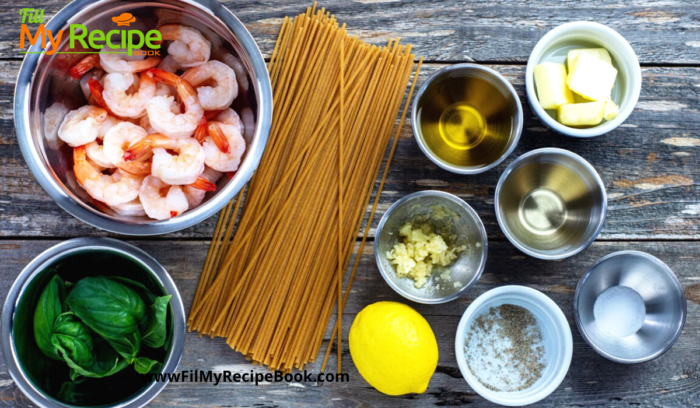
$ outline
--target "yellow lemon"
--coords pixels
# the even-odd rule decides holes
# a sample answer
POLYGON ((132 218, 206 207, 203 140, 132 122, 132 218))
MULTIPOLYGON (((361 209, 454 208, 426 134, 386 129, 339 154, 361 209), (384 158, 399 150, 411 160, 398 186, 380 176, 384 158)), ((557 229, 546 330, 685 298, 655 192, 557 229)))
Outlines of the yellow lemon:
POLYGON ((382 301, 366 306, 356 317, 349 332, 349 347, 353 362, 364 379, 380 392, 390 395, 400 395, 410 393, 423 393, 427 389, 430 379, 434 373, 438 362, 438 348, 435 336, 428 322, 417 312, 409 306, 395 302, 382 301))

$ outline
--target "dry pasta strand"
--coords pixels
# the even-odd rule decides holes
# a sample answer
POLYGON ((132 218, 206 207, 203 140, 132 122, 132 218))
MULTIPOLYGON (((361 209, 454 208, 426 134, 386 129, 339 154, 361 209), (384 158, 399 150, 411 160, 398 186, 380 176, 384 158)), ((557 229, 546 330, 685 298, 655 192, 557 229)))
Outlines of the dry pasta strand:
POLYGON ((247 189, 221 211, 188 319, 188 329, 214 337, 225 337, 228 345, 243 354, 255 364, 263 364, 274 370, 300 369, 317 358, 334 309, 337 316, 323 364, 324 370, 336 337, 338 373, 342 368, 342 328, 343 312, 396 146, 422 60, 413 74, 415 55, 397 39, 391 39, 385 48, 367 44, 358 38, 349 36, 333 15, 315 4, 304 13, 284 20, 268 66, 273 92, 274 111, 268 146, 247 189), (346 288, 343 284, 363 220, 392 135, 393 142, 346 288), (412 74, 413 80, 398 125, 396 121, 412 74))

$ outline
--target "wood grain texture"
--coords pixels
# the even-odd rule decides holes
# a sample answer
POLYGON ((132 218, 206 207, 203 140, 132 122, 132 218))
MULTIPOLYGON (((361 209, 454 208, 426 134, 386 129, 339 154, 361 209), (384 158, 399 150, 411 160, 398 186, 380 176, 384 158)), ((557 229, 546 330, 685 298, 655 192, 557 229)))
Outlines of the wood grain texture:
MULTIPOLYGON (((543 147, 559 147, 573 151, 591 162, 605 181, 609 196, 609 214, 601 239, 698 239, 700 223, 700 169, 696 158, 700 147, 700 137, 695 132, 700 126, 700 68, 656 67, 643 69, 643 82, 641 98, 634 112, 620 128, 602 137, 580 140, 555 134, 544 127, 531 111, 525 95, 524 66, 490 65, 506 76, 520 95, 524 110, 525 123, 520 143, 515 152, 498 167, 483 174, 472 176, 455 175, 437 167, 424 156, 414 140, 409 117, 403 125, 401 136, 374 225, 389 206, 402 196, 419 190, 438 189, 457 194, 474 207, 483 219, 490 237, 502 237, 493 208, 493 194, 500 174, 515 157, 533 149, 543 147)), ((18 147, 11 115, 11 103, 0 103, 0 237, 70 237, 80 235, 106 235, 74 218, 58 207, 38 185, 27 168, 18 147)), ((18 62, 0 62, 0 78, 10 79, 0 84, 0 100, 11 101, 18 62)), ((217 217, 213 217, 203 223, 168 237, 202 238, 211 236, 217 217)), ((419 85, 431 74, 445 65, 429 63, 422 72, 419 85)))
MULTIPOLYGON (((570 323, 574 340, 574 355, 569 373, 560 387, 537 407, 629 407, 633 406, 700 407, 700 363, 697 358, 700 347, 700 282, 697 276, 697 260, 700 255, 700 242, 629 242, 621 243, 599 242, 580 254, 564 261, 550 262, 525 257, 507 242, 490 243, 490 256, 484 274, 477 285, 462 298, 443 305, 409 304, 426 317, 436 334, 440 353, 438 367, 425 394, 397 397, 384 396, 369 386, 354 368, 346 343, 344 349, 344 366, 351 382, 319 385, 311 383, 224 384, 171 383, 149 407, 253 406, 284 407, 300 404, 317 407, 389 407, 460 406, 489 407, 493 406, 470 389, 460 374, 454 356, 454 335, 461 315, 474 298, 488 290, 506 284, 524 285, 540 290, 552 298, 562 309, 570 323), (615 251, 629 249, 646 251, 666 262, 677 274, 688 296, 688 315, 686 327, 678 342, 668 353, 653 361, 636 365, 624 365, 613 363, 599 356, 584 343, 575 326, 572 305, 574 291, 579 278, 598 258, 615 251)), ((201 241, 163 241, 135 243, 162 263, 175 280, 188 309, 194 292, 208 243, 201 241)), ((234 372, 267 371, 259 367, 254 368, 239 354, 231 350, 222 339, 200 338, 191 332, 187 337, 180 370, 230 370, 234 372)), ((366 305, 383 299, 407 303, 385 284, 376 268, 371 251, 367 250, 363 255, 356 282, 343 319, 346 337, 354 316, 366 305)), ((11 283, 24 265, 40 252, 59 241, 5 240, 0 245, 4 260, 0 265, 0 298, 4 298, 11 283)), ((7 372, 4 359, 0 359, 0 407, 25 407, 30 403, 13 383, 7 372)), ((310 372, 319 373, 318 362, 308 368, 310 372)))
MULTIPOLYGON (((570 21, 589 20, 605 24, 620 32, 632 45, 642 63, 700 64, 700 8, 694 0, 670 0, 661 2, 652 0, 573 0, 536 2, 529 0, 464 1, 378 0, 327 0, 319 3, 347 23, 351 33, 358 35, 366 41, 379 44, 385 43, 389 38, 398 36, 415 45, 415 51, 433 61, 524 62, 537 41, 550 29, 570 21)), ((238 0, 223 2, 248 28, 266 55, 271 53, 283 16, 302 13, 312 2, 299 0, 284 2, 266 0, 251 2, 238 0)), ((14 2, 4 5, 0 18, 3 29, 0 35, 0 58, 17 58, 20 29, 19 9, 28 5, 23 2, 14 2)), ((49 0, 40 3, 45 9, 45 22, 66 4, 66 0, 49 0)))

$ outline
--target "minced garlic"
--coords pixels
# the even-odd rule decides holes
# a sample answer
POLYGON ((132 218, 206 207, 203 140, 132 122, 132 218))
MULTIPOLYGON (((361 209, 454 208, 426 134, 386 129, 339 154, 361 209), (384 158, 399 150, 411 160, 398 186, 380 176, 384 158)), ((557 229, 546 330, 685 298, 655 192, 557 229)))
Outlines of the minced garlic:
POLYGON ((403 225, 398 232, 403 241, 394 246, 392 250, 386 253, 386 257, 394 267, 398 277, 407 277, 412 279, 416 288, 423 287, 433 271, 433 265, 447 267, 457 258, 457 254, 465 250, 465 245, 449 247, 442 236, 434 233, 432 227, 428 224, 414 225, 410 222, 403 225))

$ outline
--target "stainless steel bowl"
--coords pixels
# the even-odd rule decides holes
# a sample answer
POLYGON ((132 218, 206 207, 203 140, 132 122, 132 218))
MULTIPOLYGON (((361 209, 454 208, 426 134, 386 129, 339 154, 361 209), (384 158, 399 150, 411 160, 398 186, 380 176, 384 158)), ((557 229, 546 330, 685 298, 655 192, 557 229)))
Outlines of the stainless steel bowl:
POLYGON ((574 314, 579 331, 586 342, 600 355, 615 362, 631 364, 648 361, 660 356, 671 348, 682 333, 685 323, 687 308, 684 291, 679 281, 671 269, 657 258, 647 253, 636 251, 621 251, 607 255, 596 262, 583 276, 577 286, 574 301, 574 314), (603 331, 597 324, 593 310, 596 301, 601 294, 610 288, 616 286, 622 286, 630 288, 639 294, 644 302, 646 313, 642 326, 636 333, 625 337, 614 337, 603 331))
POLYGON ((390 207, 382 218, 377 228, 374 247, 376 262, 384 280, 400 295, 415 302, 427 304, 439 304, 458 298, 477 282, 486 265, 488 243, 485 228, 477 213, 465 202, 454 195, 438 191, 421 191, 409 195, 399 200, 390 207), (451 272, 449 279, 443 279, 435 272, 421 289, 415 288, 411 278, 398 278, 390 261, 386 259, 386 255, 399 241, 399 230, 404 223, 416 220, 424 220, 438 229, 444 228, 456 237, 454 244, 467 245, 467 249, 459 254, 459 258, 448 268, 451 272))
MULTIPOLYGON (((148 1, 104 0, 100 1, 76 0, 66 6, 46 24, 46 28, 56 33, 74 23, 84 24, 90 29, 116 29, 117 25, 110 18, 127 12, 136 16, 135 26, 151 29, 166 23, 180 23, 200 29, 214 44, 218 44, 240 60, 248 74, 249 92, 241 90, 234 103, 234 108, 251 107, 255 117, 255 132, 246 136, 247 147, 239 169, 231 180, 225 177, 219 181, 217 192, 207 194, 205 200, 199 207, 169 220, 157 221, 142 217, 127 217, 111 212, 106 213, 96 207, 91 199, 76 181, 72 169, 72 149, 65 145, 59 147, 47 142, 44 136, 44 111, 55 102, 62 102, 71 110, 86 103, 77 81, 70 81, 60 63, 65 61, 66 55, 27 54, 20 69, 15 92, 14 107, 15 128, 22 153, 31 171, 41 186, 61 207, 80 220, 104 230, 131 235, 152 235, 168 233, 190 227, 212 216, 230 201, 250 179, 258 165, 266 145, 271 122, 272 106, 272 92, 265 62, 253 38, 243 25, 226 7, 214 0, 168 0, 148 1)), ((64 35, 59 50, 70 48, 68 35, 64 35)), ((34 52, 42 51, 38 42, 28 50, 34 52)))
POLYGON ((495 193, 495 209, 498 222, 505 235, 513 245, 528 255, 542 259, 562 259, 578 253, 588 247, 598 236, 604 224, 607 211, 607 197, 604 183, 592 165, 578 155, 566 150, 554 148, 545 148, 529 152, 519 157, 509 165, 499 179, 495 193))
MULTIPOLYGON (((165 294, 173 295, 170 302, 169 319, 170 341, 166 345, 166 353, 161 373, 174 373, 183 354, 185 333, 185 315, 183 303, 175 284, 165 269, 153 258, 143 251, 131 245, 114 239, 104 238, 77 238, 63 242, 48 249, 32 260, 19 275, 11 287, 5 300, 1 318, 2 330, 2 346, 8 370, 19 389, 38 406, 45 408, 65 408, 73 405, 60 402, 46 392, 46 384, 53 380, 51 367, 29 364, 41 355, 33 336, 33 324, 21 324, 22 320, 33 320, 34 308, 41 292, 52 275, 49 267, 68 261, 76 255, 80 255, 84 260, 86 256, 98 256, 109 257, 115 262, 129 262, 137 265, 144 273, 127 276, 165 294)), ((145 383, 131 395, 126 395, 121 400, 99 405, 105 407, 137 408, 145 405, 159 394, 168 382, 153 382, 145 383)), ((95 264, 94 276, 101 275, 105 271, 95 264)), ((48 360, 39 357, 39 362, 48 360)), ((134 370, 128 366, 125 370, 134 370)))
MULTIPOLYGON (((515 149, 521 136, 523 124, 523 114, 521 102, 512 85, 498 72, 482 65, 467 63, 448 66, 430 76, 419 89, 414 99, 411 112, 414 137, 422 151, 433 163, 446 170, 454 173, 471 175, 485 172, 495 167, 508 157, 515 149), (495 144, 489 144, 486 148, 489 154, 495 149, 493 160, 482 165, 467 166, 451 163, 437 155, 429 146, 421 131, 421 111, 420 107, 425 96, 431 88, 438 86, 444 81, 456 78, 473 78, 485 81, 492 87, 492 91, 501 93, 511 111, 511 122, 509 127, 510 135, 503 143, 495 144)), ((494 125, 487 120, 497 112, 488 112, 488 116, 484 119, 486 132, 494 125)), ((474 97, 481 101, 488 100, 488 95, 478 95, 474 97)))

